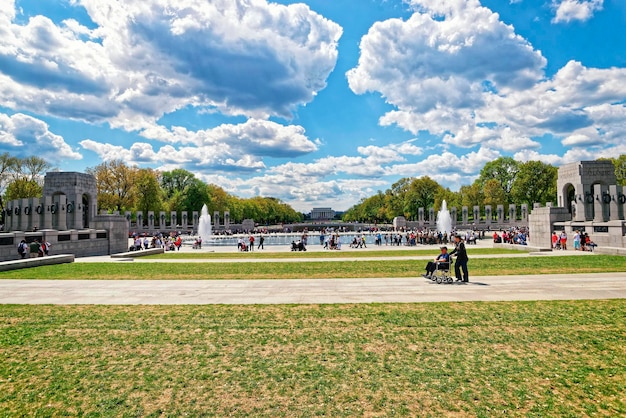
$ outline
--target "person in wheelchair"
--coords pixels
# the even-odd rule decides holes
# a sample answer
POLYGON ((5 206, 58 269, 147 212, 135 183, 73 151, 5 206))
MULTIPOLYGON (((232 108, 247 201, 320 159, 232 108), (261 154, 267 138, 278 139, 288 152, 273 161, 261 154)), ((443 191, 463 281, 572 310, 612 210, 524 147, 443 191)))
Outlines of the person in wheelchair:
POLYGON ((445 245, 440 248, 441 252, 433 261, 429 261, 426 266, 426 272, 422 277, 428 278, 432 278, 434 271, 438 269, 445 270, 449 270, 450 256, 445 245))

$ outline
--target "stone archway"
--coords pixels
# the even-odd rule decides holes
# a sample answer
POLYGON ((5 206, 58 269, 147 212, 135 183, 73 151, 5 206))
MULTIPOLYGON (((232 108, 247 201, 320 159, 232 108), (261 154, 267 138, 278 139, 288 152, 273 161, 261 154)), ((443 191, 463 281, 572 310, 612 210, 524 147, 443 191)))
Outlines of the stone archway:
POLYGON ((88 174, 73 172, 51 172, 46 174, 44 179, 43 196, 56 196, 65 195, 65 201, 61 203, 61 208, 66 215, 66 226, 70 229, 81 229, 88 228, 90 223, 97 214, 97 189, 96 180, 94 176, 88 174))
MULTIPOLYGON (((605 191, 608 191, 608 187, 617 183, 614 166, 612 162, 608 160, 599 160, 595 161, 583 161, 574 163, 566 164, 560 167, 558 171, 557 188, 559 206, 567 208, 572 214, 573 220, 578 221, 584 221, 593 220, 596 216, 596 200, 601 198, 605 191), (576 202, 574 211, 572 211, 572 201, 576 202), (600 189, 600 193, 595 192, 600 189)), ((602 208, 602 204, 598 207, 602 208)))
POLYGON ((577 201, 576 191, 575 187, 571 183, 567 183, 562 191, 562 195, 564 199, 564 202, 559 202, 562 207, 566 207, 572 216, 575 216, 577 201))

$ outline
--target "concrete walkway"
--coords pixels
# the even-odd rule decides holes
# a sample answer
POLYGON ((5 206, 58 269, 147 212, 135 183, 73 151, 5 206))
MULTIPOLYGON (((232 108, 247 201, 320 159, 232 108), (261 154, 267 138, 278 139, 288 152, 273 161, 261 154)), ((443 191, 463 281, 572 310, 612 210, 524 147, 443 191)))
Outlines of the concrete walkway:
POLYGON ((600 274, 509 276, 488 276, 476 277, 468 284, 437 284, 422 278, 412 278, 283 280, 221 280, 217 281, 129 280, 122 281, 84 280, 0 280, 0 304, 159 304, 316 304, 339 303, 388 303, 541 300, 607 299, 626 298, 626 273, 604 273, 600 274))
MULTIPOLYGON (((461 301, 553 300, 626 298, 626 273, 611 273, 571 275, 492 276, 473 277, 468 284, 437 284, 422 278, 329 279, 265 280, 59 280, 0 280, 0 304, 254 304, 397 303, 461 301)), ((438 247, 411 247, 371 246, 366 249, 352 249, 346 247, 339 258, 230 258, 172 260, 167 258, 157 260, 137 258, 131 259, 118 259, 108 256, 77 258, 74 262, 111 262, 115 263, 174 262, 183 263, 200 262, 204 263, 245 262, 322 262, 379 260, 431 260, 432 256, 413 255, 402 257, 354 257, 355 253, 376 250, 405 250, 409 252, 419 249, 438 247)), ((471 248, 491 247, 489 240, 467 248, 471 258, 504 257, 524 257, 560 255, 589 256, 593 254, 568 251, 530 254, 521 250, 518 254, 496 255, 471 255, 471 248)), ((198 254, 205 252, 220 253, 237 252, 235 247, 208 247, 198 251, 184 246, 180 251, 198 254)), ((265 252, 271 253, 290 252, 288 247, 269 247, 265 252)), ((320 245, 310 245, 309 251, 317 252, 324 251, 320 245)))

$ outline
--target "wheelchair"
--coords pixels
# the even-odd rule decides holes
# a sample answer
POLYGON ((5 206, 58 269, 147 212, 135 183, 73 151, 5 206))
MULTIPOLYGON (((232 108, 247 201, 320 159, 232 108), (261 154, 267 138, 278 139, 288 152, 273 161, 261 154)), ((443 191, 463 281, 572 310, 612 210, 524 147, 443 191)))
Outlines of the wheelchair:
POLYGON ((431 276, 430 279, 434 281, 439 284, 450 284, 454 282, 454 278, 451 273, 453 261, 451 257, 449 262, 437 262, 435 270, 431 276))

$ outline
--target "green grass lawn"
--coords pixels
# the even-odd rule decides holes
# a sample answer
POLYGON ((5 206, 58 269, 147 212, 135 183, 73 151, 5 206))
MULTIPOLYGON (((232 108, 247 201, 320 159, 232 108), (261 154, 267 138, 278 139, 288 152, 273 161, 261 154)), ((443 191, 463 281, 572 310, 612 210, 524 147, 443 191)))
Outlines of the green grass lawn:
MULTIPOLYGON (((426 260, 374 260, 318 262, 262 262, 246 263, 233 260, 229 262, 197 263, 135 263, 131 262, 109 263, 76 263, 37 267, 26 269, 0 272, 0 279, 12 278, 17 279, 132 279, 139 280, 154 279, 207 280, 230 279, 291 279, 316 278, 416 277, 423 273, 426 260)), ((525 274, 545 274, 564 273, 569 274, 599 272, 626 272, 626 257, 602 255, 580 257, 564 256, 509 258, 471 258, 469 264, 470 276, 525 274)))
POLYGON ((585 301, 363 305, 234 306, 0 306, 0 416, 284 416, 502 416, 626 416, 626 300, 605 301, 585 301))
MULTIPOLYGON (((156 255, 145 256, 146 259, 269 259, 267 258, 275 259, 280 258, 291 259, 300 258, 304 259, 327 258, 343 258, 347 257, 352 258, 375 257, 399 257, 434 256, 440 253, 438 246, 434 246, 429 248, 411 249, 368 250, 326 251, 286 252, 267 251, 257 250, 250 252, 205 252, 201 251, 191 252, 168 252, 156 255)), ((524 252, 520 250, 515 250, 500 248, 471 248, 467 251, 472 255, 497 254, 519 254, 524 252)), ((453 245, 448 245, 451 250, 453 245)))

